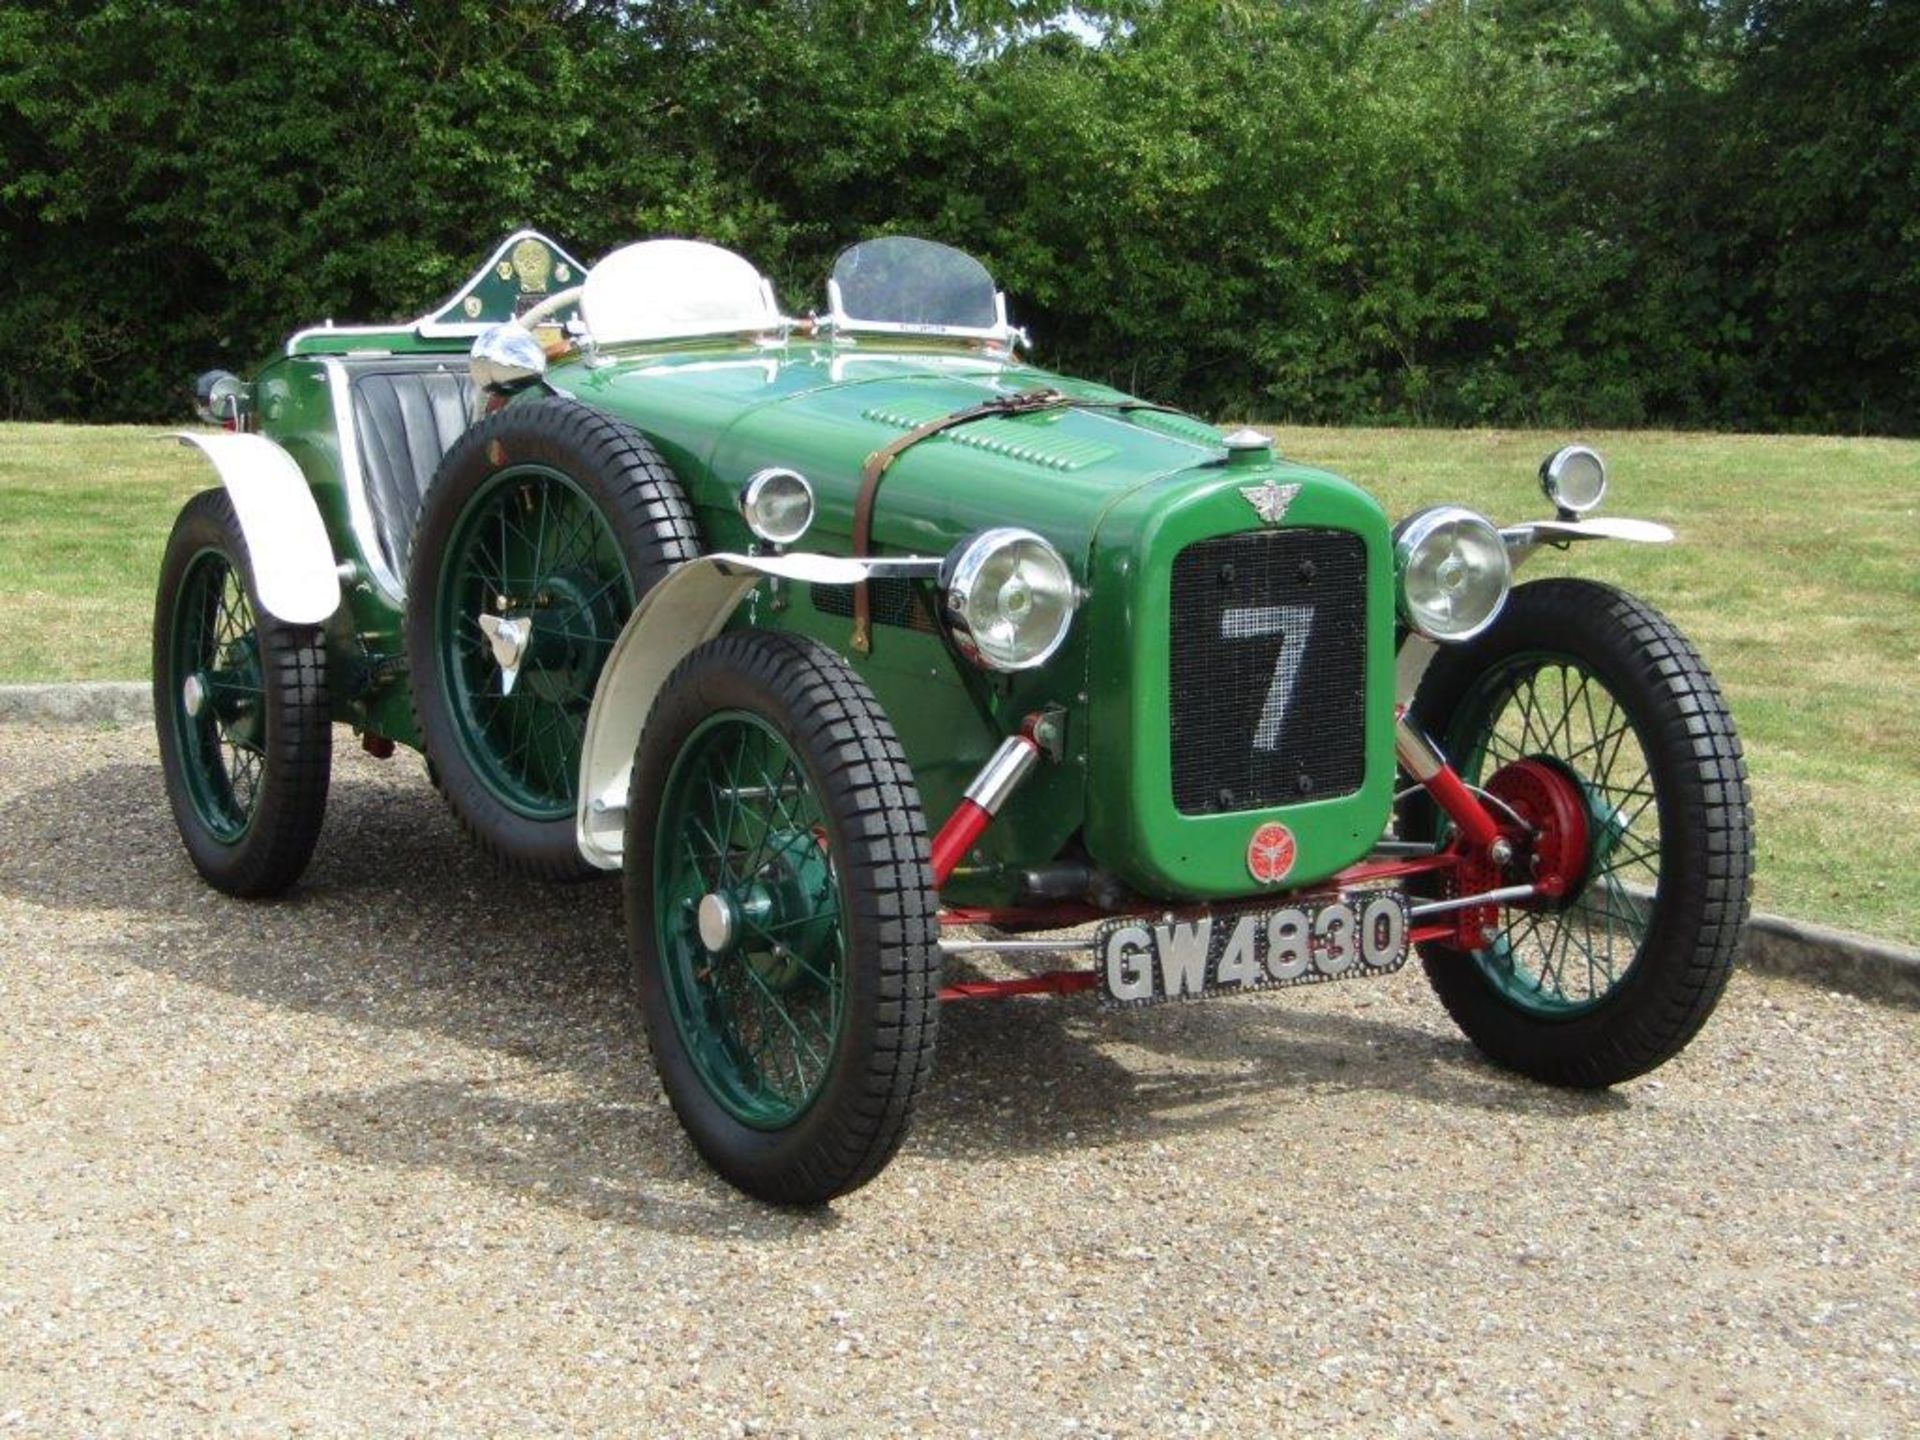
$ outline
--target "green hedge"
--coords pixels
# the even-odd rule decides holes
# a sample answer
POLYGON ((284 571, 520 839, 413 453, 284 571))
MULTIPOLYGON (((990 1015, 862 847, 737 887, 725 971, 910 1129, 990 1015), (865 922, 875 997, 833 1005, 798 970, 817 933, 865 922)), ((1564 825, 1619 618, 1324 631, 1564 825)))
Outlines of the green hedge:
POLYGON ((812 307, 835 248, 881 228, 931 233, 986 257, 1051 363, 1214 412, 1274 420, 1662 424, 1915 433, 1920 421, 1920 7, 1907 0, 1484 0, 1061 4, 733 0, 298 5, 224 0, 46 0, 0 12, 0 414, 21 418, 160 419, 180 414, 186 377, 214 363, 247 370, 301 324, 408 316, 441 299, 502 232, 530 222, 589 258, 628 238, 694 234, 737 248, 774 274, 790 309, 812 307))

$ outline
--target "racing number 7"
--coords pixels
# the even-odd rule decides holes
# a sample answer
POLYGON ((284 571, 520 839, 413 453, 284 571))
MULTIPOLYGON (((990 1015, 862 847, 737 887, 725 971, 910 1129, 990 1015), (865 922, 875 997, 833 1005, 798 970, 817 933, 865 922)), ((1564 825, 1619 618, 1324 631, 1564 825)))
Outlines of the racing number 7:
POLYGON ((1222 613, 1220 636, 1227 640, 1255 639, 1279 633, 1282 642, 1275 660, 1273 675, 1253 738, 1255 749, 1276 751, 1315 620, 1316 610, 1311 604, 1229 608, 1222 613))

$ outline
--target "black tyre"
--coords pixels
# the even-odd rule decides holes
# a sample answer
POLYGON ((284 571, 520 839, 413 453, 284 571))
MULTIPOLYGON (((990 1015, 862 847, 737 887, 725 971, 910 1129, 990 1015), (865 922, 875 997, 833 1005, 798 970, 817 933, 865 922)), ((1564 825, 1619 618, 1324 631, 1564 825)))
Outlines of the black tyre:
POLYGON ((783 1204, 820 1204, 870 1180, 899 1148, 934 1055, 939 971, 936 906, 925 817, 898 739, 864 682, 834 654, 809 639, 745 630, 709 641, 678 666, 653 705, 638 746, 626 821, 624 881, 629 948, 655 1061, 666 1093, 700 1153, 729 1181, 754 1196, 783 1204))
POLYGON ((645 437, 631 426, 567 398, 541 398, 508 407, 473 427, 449 450, 426 494, 410 547, 406 636, 415 716, 437 785, 470 835, 508 867, 544 879, 573 879, 593 874, 575 849, 574 815, 582 737, 599 672, 639 598, 677 564, 699 553, 692 513, 677 480, 645 437))
MULTIPOLYGON (((1470 952, 1423 946, 1425 971, 1444 1005, 1471 1040, 1496 1062, 1551 1083, 1580 1087, 1608 1086, 1653 1069, 1680 1051, 1710 1016, 1726 984, 1749 903, 1752 839, 1746 765, 1722 695, 1697 653, 1673 626, 1650 606, 1611 587, 1581 580, 1549 579, 1517 587, 1497 625, 1470 644, 1441 648, 1419 688, 1412 714, 1470 784, 1500 786, 1503 773, 1578 797, 1574 826, 1589 837, 1564 896, 1502 909, 1487 948, 1470 952)), ((1415 796, 1403 815, 1404 832, 1419 838, 1445 828, 1424 796, 1415 796)))
POLYGON ((260 897, 281 893, 296 882, 311 857, 322 825, 330 777, 331 723, 324 647, 319 629, 280 622, 260 608, 249 550, 225 490, 210 490, 191 499, 176 520, 165 551, 157 593, 153 656, 154 712, 168 800, 192 863, 212 886, 235 896, 260 897))

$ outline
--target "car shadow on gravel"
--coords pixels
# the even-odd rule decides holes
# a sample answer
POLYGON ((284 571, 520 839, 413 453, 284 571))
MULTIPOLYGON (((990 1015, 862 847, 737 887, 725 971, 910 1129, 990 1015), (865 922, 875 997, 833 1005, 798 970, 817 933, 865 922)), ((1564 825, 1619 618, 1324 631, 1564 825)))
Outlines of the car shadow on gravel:
MULTIPOLYGON (((343 755, 319 852, 299 890, 278 903, 240 903, 211 892, 188 866, 166 809, 157 765, 107 763, 28 793, 7 808, 0 894, 63 911, 107 912, 95 954, 265 1005, 335 1020, 410 1078, 305 1092, 292 1102, 298 1125, 344 1158, 391 1170, 430 1167, 613 1223, 775 1241, 835 1223, 831 1214, 785 1215, 745 1201, 705 1171, 666 1104, 651 1069, 625 980, 618 887, 605 881, 554 887, 503 876, 469 846, 415 767, 343 755)), ((955 1004, 943 1012, 940 1063, 908 1150, 965 1162, 1097 1145, 1132 1146, 1179 1134, 1235 1126, 1287 1104, 1310 1125, 1316 1108, 1355 1091, 1402 1092, 1429 1104, 1509 1111, 1565 1123, 1631 1102, 1615 1094, 1575 1095, 1514 1081, 1479 1062, 1459 1038, 1274 997, 1109 1014, 1085 1000, 955 1004)))

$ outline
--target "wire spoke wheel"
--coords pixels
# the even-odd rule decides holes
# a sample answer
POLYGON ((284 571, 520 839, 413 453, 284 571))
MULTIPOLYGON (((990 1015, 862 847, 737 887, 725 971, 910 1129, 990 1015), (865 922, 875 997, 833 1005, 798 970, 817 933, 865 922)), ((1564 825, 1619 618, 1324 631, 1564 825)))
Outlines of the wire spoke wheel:
POLYGON ((628 942, 654 1062, 671 1103, 698 1149, 723 1176, 747 1192, 781 1204, 819 1204, 870 1180, 900 1146, 933 1058, 940 953, 925 820, 898 738, 866 685, 845 661, 816 642, 781 632, 742 629, 709 640, 680 662, 655 699, 636 747, 623 838, 628 942))
POLYGON ((252 821, 260 792, 265 696, 253 611, 239 575, 223 552, 209 548, 199 551, 189 563, 174 614, 174 673, 188 678, 170 700, 178 712, 175 719, 187 785, 197 813, 211 834, 226 844, 239 840, 252 821))
MULTIPOLYGON (((1517 587, 1496 625, 1475 640, 1438 651, 1416 693, 1410 719, 1440 742, 1463 778, 1527 821, 1530 834, 1521 851, 1538 894, 1498 910, 1488 943, 1466 952, 1432 941, 1422 945, 1426 974, 1442 1002, 1474 1044, 1503 1065, 1553 1083, 1585 1087, 1611 1085, 1657 1067, 1679 1052, 1707 1020, 1725 987, 1750 899, 1752 836, 1745 765, 1726 705, 1700 658, 1675 627, 1647 604, 1608 586, 1557 577, 1517 587)), ((1417 791, 1402 809, 1403 832, 1411 838, 1448 838, 1448 821, 1417 791)))
POLYGON ((844 1021, 848 932, 835 867, 824 843, 826 816, 792 749, 764 720, 737 712, 725 712, 708 719, 690 739, 669 778, 659 820, 655 922, 674 1019, 702 1077, 722 1104, 745 1124, 766 1128, 789 1124, 811 1104, 825 1081, 844 1021))
POLYGON ((178 517, 164 557, 155 613, 153 662, 155 722, 170 804, 193 863, 212 884, 234 895, 278 894, 299 878, 316 844, 330 779, 331 721, 323 640, 317 627, 290 625, 256 608, 246 537, 224 491, 208 491, 192 499, 178 517))
POLYGON ((499 798, 522 815, 545 821, 571 816, 584 727, 599 673, 635 601, 635 582, 611 525, 599 506, 568 476, 544 466, 515 466, 495 474, 470 503, 456 528, 441 568, 436 628, 455 642, 437 655, 462 750, 499 798), (499 647, 482 621, 507 622, 517 639, 499 647), (502 664, 501 648, 509 649, 513 662, 502 664))
POLYGON ((1521 655, 1488 672, 1464 701, 1447 749, 1469 784, 1483 785, 1503 766, 1529 760, 1547 760, 1577 783, 1587 812, 1590 858, 1574 894, 1565 902, 1502 908, 1499 932, 1491 945, 1474 956, 1489 978, 1514 1004, 1547 1015, 1570 1015, 1595 1004, 1622 982, 1644 941, 1659 903, 1662 848, 1657 783, 1634 725, 1616 695, 1578 658, 1550 654, 1521 655))
POLYGON ((597 875, 579 854, 574 824, 580 760, 593 697, 619 636, 640 599, 678 565, 700 553, 692 513, 674 475, 645 436, 629 424, 564 396, 519 399, 473 425, 450 447, 437 469, 408 542, 406 637, 410 694, 421 741, 437 786, 469 835, 500 862, 522 874, 555 881, 597 875))

